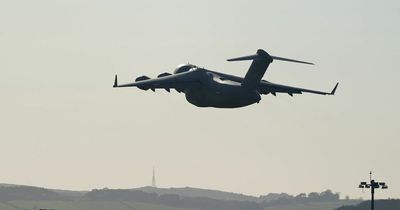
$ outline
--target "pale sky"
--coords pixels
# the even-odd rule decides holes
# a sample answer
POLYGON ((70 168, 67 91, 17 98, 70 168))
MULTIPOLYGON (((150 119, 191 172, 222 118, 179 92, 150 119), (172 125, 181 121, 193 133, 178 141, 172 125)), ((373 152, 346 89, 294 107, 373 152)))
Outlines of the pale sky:
POLYGON ((207 0, 200 1, 64 0, 0 0, 0 124, 1 164, 0 182, 32 185, 53 188, 84 190, 96 188, 126 188, 150 185, 153 165, 156 169, 158 187, 199 187, 257 195, 280 191, 295 194, 329 189, 354 198, 370 196, 357 188, 358 182, 368 180, 368 171, 373 170, 378 181, 387 181, 390 190, 377 192, 376 198, 400 198, 399 134, 400 46, 400 2, 396 0, 378 1, 358 0, 257 1, 207 0), (254 53, 259 47, 274 55, 315 62, 315 66, 303 65, 276 61, 271 64, 264 78, 273 82, 326 91, 330 91, 336 82, 340 82, 336 96, 326 96, 306 94, 293 97, 286 95, 264 96, 259 104, 237 109, 198 108, 186 102, 184 95, 160 90, 155 93, 136 89, 112 89, 114 74, 118 73, 121 82, 129 82, 142 75, 156 77, 159 73, 170 72, 179 64, 188 62, 210 69, 241 76, 245 75, 250 62, 228 63, 225 59, 254 53))

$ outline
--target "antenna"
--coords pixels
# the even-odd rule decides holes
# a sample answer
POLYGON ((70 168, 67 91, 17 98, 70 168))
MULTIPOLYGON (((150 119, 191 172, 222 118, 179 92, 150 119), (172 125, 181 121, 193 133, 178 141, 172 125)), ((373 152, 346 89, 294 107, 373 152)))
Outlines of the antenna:
POLYGON ((152 183, 152 187, 156 188, 156 184, 155 175, 155 169, 153 166, 153 170, 152 183))
POLYGON ((370 173, 370 181, 372 181, 372 171, 370 171, 369 175, 370 173))

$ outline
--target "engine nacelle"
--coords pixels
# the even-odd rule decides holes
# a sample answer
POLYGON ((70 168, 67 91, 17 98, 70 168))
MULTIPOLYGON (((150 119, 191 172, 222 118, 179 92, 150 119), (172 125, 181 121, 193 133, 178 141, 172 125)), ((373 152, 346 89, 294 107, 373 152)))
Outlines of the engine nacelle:
POLYGON ((165 72, 166 73, 162 73, 157 76, 158 78, 167 76, 172 75, 172 74, 165 72))
POLYGON ((139 76, 141 77, 137 77, 135 80, 135 82, 146 80, 151 79, 149 77, 145 76, 139 76))
POLYGON ((178 66, 177 67, 174 71, 174 72, 172 73, 177 74, 189 71, 190 70, 193 68, 196 68, 196 66, 191 64, 182 64, 178 66))
MULTIPOLYGON (((149 77, 145 76, 139 76, 141 77, 137 77, 135 80, 135 82, 137 82, 150 79, 149 77)), ((150 87, 138 86, 137 85, 138 88, 144 90, 148 90, 149 88, 150 87)))

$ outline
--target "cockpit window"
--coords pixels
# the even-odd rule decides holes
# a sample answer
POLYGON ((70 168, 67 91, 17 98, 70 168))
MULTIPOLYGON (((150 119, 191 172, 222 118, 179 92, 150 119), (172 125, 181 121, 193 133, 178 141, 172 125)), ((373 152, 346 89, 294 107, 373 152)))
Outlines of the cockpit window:
POLYGON ((191 64, 182 64, 180 65, 175 69, 174 74, 176 74, 186 72, 192 69, 192 68, 196 68, 196 66, 191 64))

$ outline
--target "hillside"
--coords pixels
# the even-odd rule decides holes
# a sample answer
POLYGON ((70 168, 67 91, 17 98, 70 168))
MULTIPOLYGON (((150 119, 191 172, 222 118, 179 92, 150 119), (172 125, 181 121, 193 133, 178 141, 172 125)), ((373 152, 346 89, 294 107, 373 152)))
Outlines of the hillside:
MULTIPOLYGON (((400 200, 398 199, 392 199, 390 200, 376 200, 375 203, 375 209, 382 210, 399 210, 400 208, 400 200)), ((371 202, 369 201, 365 201, 355 206, 345 206, 335 209, 338 210, 370 210, 371 208, 371 202)))
POLYGON ((295 203, 280 205, 266 207, 265 210, 333 210, 345 205, 347 206, 356 205, 360 202, 359 201, 353 200, 347 200, 349 201, 343 200, 339 200, 341 201, 331 202, 319 202, 299 203, 295 203))
POLYGON ((284 193, 274 193, 258 197, 250 196, 234 193, 212 190, 192 188, 173 188, 167 189, 151 188, 147 187, 134 189, 102 189, 85 192, 62 190, 55 190, 36 187, 4 184, 0 188, 0 210, 25 210, 39 208, 44 208, 86 210, 96 209, 131 210, 225 210, 315 210, 334 209, 344 205, 354 205, 359 203, 359 201, 351 200, 339 200, 337 194, 333 193, 329 190, 319 193, 314 192, 307 195, 303 193, 295 196, 284 193))
MULTIPOLYGON (((47 190, 56 192, 59 196, 66 198, 74 198, 83 196, 88 191, 75 191, 69 190, 51 189, 45 189, 47 190)), ((14 190, 22 189, 21 193, 22 192, 24 191, 24 188, 28 193, 29 189, 44 189, 46 188, 34 187, 35 186, 22 185, 10 184, 0 183, 0 193, 5 190, 16 189, 14 190)), ((1 200, 1 196, 0 198, 1 200)))
POLYGON ((219 200, 227 200, 248 201, 252 201, 257 202, 259 198, 258 197, 241 194, 237 193, 227 192, 217 190, 203 189, 187 187, 183 188, 164 188, 144 187, 140 187, 142 188, 137 188, 132 190, 138 190, 151 193, 157 193, 158 195, 169 194, 175 194, 180 196, 181 197, 202 197, 211 198, 219 200))

